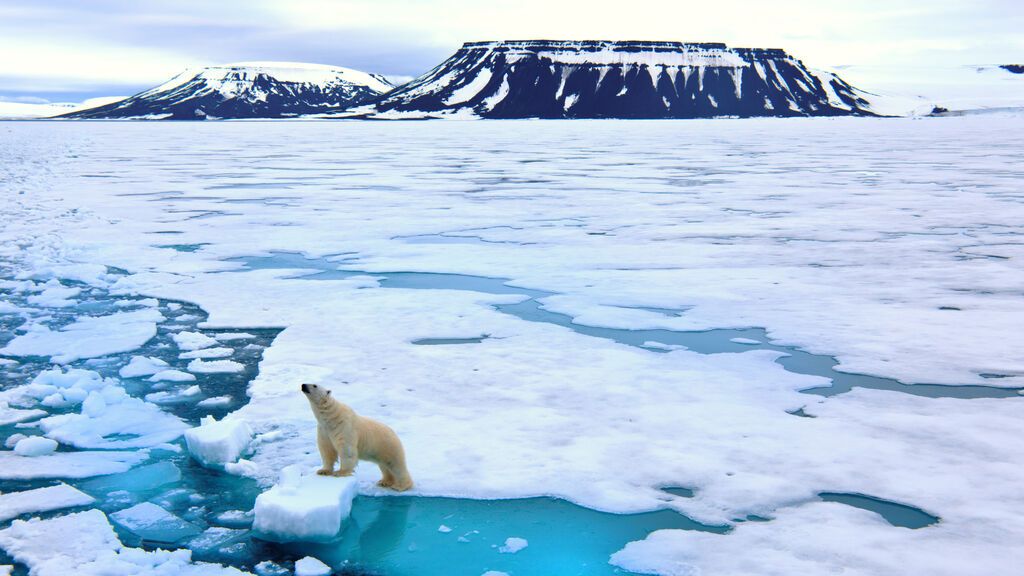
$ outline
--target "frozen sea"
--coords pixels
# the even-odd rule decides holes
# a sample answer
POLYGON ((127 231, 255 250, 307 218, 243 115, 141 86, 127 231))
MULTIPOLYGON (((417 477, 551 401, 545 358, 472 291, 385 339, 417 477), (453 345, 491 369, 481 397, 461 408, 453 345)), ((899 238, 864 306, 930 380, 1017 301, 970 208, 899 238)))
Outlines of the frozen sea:
POLYGON ((331 122, 0 122, 0 561, 16 573, 283 574, 311 555, 341 574, 697 574, 1012 575, 1024 561, 1024 351, 1024 117, 978 116, 922 119, 782 119, 657 121, 331 122), (253 501, 287 465, 318 468, 313 417, 299 384, 318 382, 361 413, 392 425, 404 442, 416 488, 399 496, 376 487, 378 468, 361 463, 352 515, 336 538, 314 543, 277 543, 251 531, 253 501), (238 462, 204 468, 186 451, 182 433, 208 415, 247 423, 255 437, 238 462))

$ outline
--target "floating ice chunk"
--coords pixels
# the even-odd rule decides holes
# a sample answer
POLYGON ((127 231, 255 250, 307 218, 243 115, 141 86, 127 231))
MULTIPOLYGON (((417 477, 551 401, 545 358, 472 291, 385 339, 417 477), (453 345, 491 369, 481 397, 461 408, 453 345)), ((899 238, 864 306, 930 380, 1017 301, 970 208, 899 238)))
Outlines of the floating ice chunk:
POLYGON ((295 562, 295 576, 327 576, 332 572, 330 567, 314 557, 307 556, 295 562))
POLYGON ((4 548, 17 560, 27 565, 34 576, 107 576, 111 575, 142 576, 239 576, 246 574, 236 569, 208 563, 193 562, 190 550, 154 551, 125 547, 120 541, 103 512, 96 510, 82 512, 45 520, 16 521, 7 529, 0 532, 0 547, 4 548))
POLYGON ((224 546, 229 545, 243 538, 248 534, 248 530, 219 527, 210 527, 200 534, 187 542, 187 547, 195 552, 204 553, 212 552, 224 546))
POLYGON ((263 561, 254 566, 254 570, 258 576, 287 576, 291 574, 290 571, 282 566, 271 561, 263 561))
POLYGON ((89 480, 81 485, 82 488, 96 494, 103 493, 111 493, 125 490, 134 493, 144 491, 179 482, 182 477, 181 470, 171 462, 167 460, 139 467, 121 474, 114 474, 89 480))
POLYGON ((17 336, 0 350, 0 354, 15 356, 49 356, 52 362, 66 364, 80 359, 91 358, 129 351, 139 348, 157 334, 156 323, 165 319, 158 311, 151 308, 128 312, 120 312, 104 316, 91 316, 81 317, 73 323, 55 331, 41 324, 33 325, 27 333, 17 336))
POLYGON ((450 533, 453 529, 443 524, 438 527, 438 532, 445 533, 450 533))
POLYGON ((214 408, 228 406, 233 402, 233 398, 230 396, 219 396, 205 399, 197 403, 197 407, 208 408, 214 408))
POLYGON ((154 308, 159 306, 159 300, 152 298, 146 298, 144 299, 125 299, 114 302, 114 305, 121 308, 140 307, 149 307, 154 308))
POLYGON ((10 576, 13 571, 13 565, 0 565, 0 576, 10 576))
POLYGON ((4 494, 0 494, 0 522, 4 522, 25 513, 31 513, 44 512, 78 506, 86 506, 92 504, 95 500, 86 494, 68 485, 62 483, 55 486, 4 494))
POLYGON ((107 403, 103 393, 94 391, 89 393, 89 394, 82 404, 82 414, 83 414, 91 418, 96 418, 102 415, 107 410, 107 403))
POLYGON ((275 540, 288 541, 311 540, 328 540, 337 535, 344 520, 348 517, 357 489, 357 482, 354 477, 331 477, 312 474, 302 476, 298 466, 292 465, 282 469, 279 483, 256 498, 253 529, 275 540))
POLYGON ((200 359, 195 359, 190 362, 187 368, 190 372, 199 373, 229 373, 240 372, 244 370, 244 364, 230 360, 222 360, 204 361, 200 359))
POLYGON ((6 439, 4 444, 6 448, 13 449, 16 444, 21 440, 27 437, 26 435, 18 433, 12 435, 6 439))
POLYGON ((150 447, 176 440, 189 426, 175 416, 163 411, 156 405, 137 398, 128 397, 119 404, 117 410, 105 411, 100 417, 93 417, 87 414, 64 414, 52 416, 40 420, 40 426, 48 437, 79 448, 97 448, 108 449, 150 447))
POLYGON ((26 457, 34 457, 45 456, 54 453, 58 447, 58 443, 51 439, 38 436, 32 436, 21 439, 15 446, 14 450, 18 455, 26 457))
POLYGON ((206 466, 212 466, 235 462, 249 449, 252 441, 253 433, 246 421, 239 419, 225 419, 218 422, 213 416, 206 416, 201 421, 201 426, 185 430, 185 439, 190 454, 198 461, 206 466))
POLYGON ((81 288, 75 287, 65 287, 55 280, 47 283, 47 288, 40 293, 29 296, 26 301, 32 305, 50 308, 63 308, 75 305, 77 302, 71 299, 81 293, 81 288))
POLYGON ((224 526, 231 527, 244 527, 251 526, 253 522, 253 511, 231 510, 218 513, 214 518, 215 522, 224 526))
POLYGON ((164 370, 153 375, 147 380, 151 382, 170 381, 176 382, 195 381, 196 377, 192 374, 177 370, 164 370))
POLYGON ((0 426, 4 426, 37 418, 47 414, 45 411, 37 409, 24 409, 10 408, 6 402, 0 402, 0 426))
POLYGON ((224 464, 224 471, 233 475, 255 478, 259 478, 259 466, 255 463, 249 460, 244 459, 240 459, 236 462, 224 464))
POLYGON ((157 404, 168 404, 186 402, 195 397, 201 394, 201 389, 195 385, 187 388, 170 391, 159 391, 145 395, 145 401, 157 404))
POLYGON ((742 344, 750 345, 761 344, 761 341, 754 339, 738 337, 730 339, 730 341, 735 343, 742 344))
POLYGON ((482 576, 509 576, 509 574, 505 572, 497 571, 488 571, 484 573, 483 572, 482 576))
POLYGON ((166 361, 153 357, 133 356, 128 364, 120 369, 119 374, 122 378, 128 378, 152 375, 168 369, 169 365, 166 361))
POLYGON ((198 332, 184 331, 171 335, 174 341, 181 350, 195 350, 212 346, 217 344, 217 340, 198 332))
POLYGON ((647 348, 651 348, 669 351, 676 350, 686 349, 686 347, 682 345, 668 344, 656 341, 644 341, 642 346, 647 348))
POLYGON ((245 339, 253 339, 257 337, 253 334, 241 332, 226 332, 213 335, 219 341, 227 341, 245 339))
POLYGON ((194 525, 150 502, 144 502, 128 508, 111 514, 110 518, 118 524, 143 539, 156 542, 171 543, 199 534, 200 530, 194 525))
POLYGON ((60 392, 56 392, 44 398, 40 403, 40 404, 49 408, 62 408, 68 405, 69 403, 60 392))
POLYGON ((223 347, 214 347, 190 351, 179 354, 179 359, 194 359, 198 358, 202 359, 213 358, 225 358, 231 356, 234 352, 233 348, 223 347))
POLYGON ((499 553, 507 554, 515 554, 528 546, 528 541, 525 539, 517 537, 508 537, 505 542, 504 545, 498 548, 499 553))
POLYGON ((124 472, 149 457, 145 451, 95 451, 54 453, 46 456, 27 458, 12 452, 0 451, 0 479, 9 480, 18 480, 44 478, 83 478, 124 472))

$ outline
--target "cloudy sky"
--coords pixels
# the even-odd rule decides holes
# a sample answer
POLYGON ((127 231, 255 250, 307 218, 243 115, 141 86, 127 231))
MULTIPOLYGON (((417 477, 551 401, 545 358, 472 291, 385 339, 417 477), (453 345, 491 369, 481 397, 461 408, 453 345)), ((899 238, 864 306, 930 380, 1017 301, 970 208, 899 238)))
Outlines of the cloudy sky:
POLYGON ((1024 62, 1024 0, 634 0, 627 2, 559 0, 174 0, 0 0, 0 95, 1 99, 76 101, 95 96, 126 95, 160 83, 186 68, 237 61, 264 60, 307 62, 340 65, 400 78, 415 76, 433 67, 466 41, 498 39, 634 39, 726 42, 735 46, 783 47, 812 66, 824 67, 847 64, 924 65, 1024 62))

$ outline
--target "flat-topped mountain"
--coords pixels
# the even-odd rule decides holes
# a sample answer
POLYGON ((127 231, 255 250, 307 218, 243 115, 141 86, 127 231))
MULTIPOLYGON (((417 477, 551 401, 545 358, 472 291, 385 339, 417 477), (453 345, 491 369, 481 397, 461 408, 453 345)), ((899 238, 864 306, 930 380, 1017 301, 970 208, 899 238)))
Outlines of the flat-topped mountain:
POLYGON ((62 115, 66 118, 133 118, 156 119, 256 118, 278 118, 328 112, 367 102, 390 90, 393 86, 382 77, 346 68, 312 64, 277 62, 245 62, 186 71, 161 85, 112 104, 62 115))
POLYGON ((660 118, 871 115, 868 103, 857 90, 832 73, 812 73, 803 63, 780 49, 730 48, 724 44, 636 41, 535 41, 468 42, 452 56, 427 73, 385 95, 374 107, 371 115, 378 117, 437 116, 500 118, 660 118))

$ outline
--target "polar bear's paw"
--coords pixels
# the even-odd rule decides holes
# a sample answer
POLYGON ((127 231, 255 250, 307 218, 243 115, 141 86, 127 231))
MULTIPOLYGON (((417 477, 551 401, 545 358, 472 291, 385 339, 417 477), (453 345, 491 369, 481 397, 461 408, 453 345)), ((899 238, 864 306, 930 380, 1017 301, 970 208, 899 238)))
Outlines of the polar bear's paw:
POLYGON ((316 471, 316 475, 329 476, 334 475, 334 473, 333 469, 326 468, 322 468, 316 471))
POLYGON ((344 471, 340 470, 338 471, 334 471, 332 475, 336 477, 344 477, 353 475, 354 470, 344 471))

